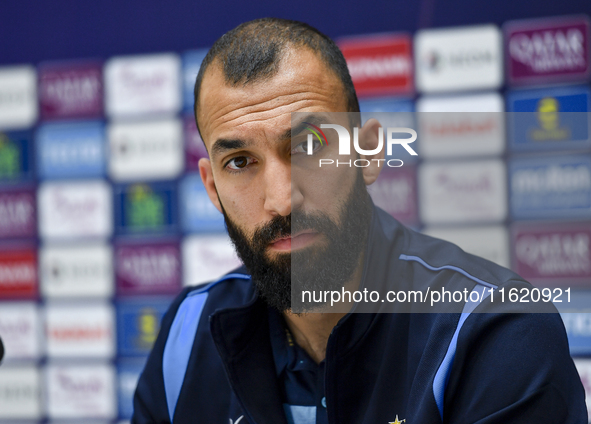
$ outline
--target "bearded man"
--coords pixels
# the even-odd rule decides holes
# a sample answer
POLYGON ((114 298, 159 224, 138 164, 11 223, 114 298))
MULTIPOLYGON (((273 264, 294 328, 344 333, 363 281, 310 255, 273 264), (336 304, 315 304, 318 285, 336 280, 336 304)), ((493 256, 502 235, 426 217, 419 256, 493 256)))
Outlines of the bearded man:
POLYGON ((260 19, 240 25, 217 40, 204 60, 195 84, 195 116, 210 158, 199 161, 200 174, 211 201, 224 216, 228 232, 245 266, 204 287, 189 287, 179 295, 164 318, 159 336, 139 381, 134 400, 133 423, 218 423, 222 424, 423 423, 586 423, 584 392, 569 353, 565 330, 557 313, 495 313, 489 295, 499 289, 532 287, 513 272, 468 254, 452 244, 416 233, 374 206, 365 188, 378 178, 384 153, 376 151, 384 137, 378 121, 369 119, 358 131, 359 148, 369 154, 356 156, 368 166, 321 168, 313 157, 331 158, 338 154, 335 132, 326 130, 325 142, 307 142, 305 128, 322 128, 322 116, 333 114, 341 127, 359 127, 357 98, 343 55, 330 39, 306 24, 278 19, 260 19), (479 302, 465 301, 445 313, 403 313, 409 310, 381 310, 350 300, 339 303, 339 309, 324 309, 326 302, 294 310, 293 296, 304 290, 392 289, 428 291, 443 288, 478 294, 479 302))

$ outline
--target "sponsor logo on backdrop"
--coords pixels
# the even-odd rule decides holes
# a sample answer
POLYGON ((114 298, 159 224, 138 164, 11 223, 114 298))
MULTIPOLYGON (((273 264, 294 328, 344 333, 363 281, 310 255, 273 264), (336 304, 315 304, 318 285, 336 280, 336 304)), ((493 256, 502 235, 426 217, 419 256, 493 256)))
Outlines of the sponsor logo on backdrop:
POLYGON ((200 284, 206 282, 214 281, 226 273, 240 266, 241 263, 236 254, 233 246, 229 238, 225 233, 218 235, 199 235, 189 236, 184 239, 182 247, 183 259, 183 268, 184 286, 190 286, 200 284))
POLYGON ((35 196, 34 190, 28 189, 24 190, 15 190, 0 192, 0 238, 25 237, 34 237, 36 234, 36 219, 35 196))
POLYGON ((490 160, 462 163, 425 163, 419 170, 420 215, 425 224, 480 222, 499 222, 505 219, 507 212, 505 177, 505 168, 501 160, 490 160))
POLYGON ((119 302, 117 306, 117 326, 118 354, 124 356, 141 356, 149 354, 158 334, 162 317, 166 312, 170 304, 170 300, 144 300, 140 301, 135 301, 119 302))
POLYGON ((187 170, 192 171, 198 171, 198 163, 201 158, 207 158, 209 157, 206 149, 197 129, 195 119, 193 114, 187 114, 184 118, 185 153, 187 170))
POLYGON ((43 295, 50 298, 65 297, 108 297, 112 295, 114 286, 113 282, 112 249, 108 244, 95 244, 93 245, 79 245, 63 246, 51 245, 42 247, 40 255, 40 282, 43 295))
POLYGON ((112 200, 111 187, 104 181, 98 180, 75 182, 48 182, 41 185, 38 192, 39 214, 39 230, 42 237, 47 238, 102 237, 108 237, 112 232, 112 200))
POLYGON ((11 140, 4 134, 0 134, 0 179, 15 179, 21 172, 21 152, 18 145, 11 140))
MULTIPOLYGON (((405 163, 400 159, 391 159, 395 146, 402 146, 408 155, 417 156, 416 151, 409 145, 417 140, 417 132, 411 128, 399 128, 395 127, 379 128, 378 145, 375 149, 367 150, 361 147, 359 141, 359 127, 353 127, 353 144, 355 152, 360 155, 376 155, 385 150, 386 159, 373 158, 372 160, 363 158, 344 160, 323 158, 319 159, 319 167, 333 166, 338 168, 343 166, 363 168, 369 166, 373 162, 379 167, 399 168, 405 163), (398 138, 401 133, 404 137, 398 138)), ((317 125, 301 120, 292 130, 292 143, 296 144, 298 149, 302 146, 310 157, 318 148, 329 144, 325 132, 329 129, 336 131, 338 138, 338 156, 351 156, 351 135, 348 129, 338 124, 321 124, 317 125), (306 148, 303 143, 298 143, 295 139, 303 132, 308 130, 306 148)))
POLYGON ((184 110, 193 112, 194 108, 194 89, 196 80, 201 64, 209 49, 200 49, 186 52, 182 55, 183 89, 184 110))
POLYGON ((126 123, 112 124, 108 129, 110 150, 109 170, 111 178, 117 181, 124 181, 142 179, 172 179, 182 172, 184 163, 183 152, 183 141, 182 124, 177 118, 165 121, 155 121, 136 123, 126 123))
POLYGON ((151 228, 163 225, 165 221, 164 212, 165 214, 165 204, 162 198, 152 191, 149 186, 136 185, 131 188, 126 208, 127 214, 131 226, 136 227, 144 227, 151 228))
POLYGON ((34 420, 41 419, 42 412, 40 379, 39 372, 35 366, 15 367, 9 367, 3 366, 0 370, 0 419, 15 420, 29 419, 34 420))
POLYGON ((172 183, 156 183, 154 184, 134 184, 126 186, 121 186, 116 189, 116 215, 118 232, 125 234, 164 232, 175 230, 177 223, 175 206, 177 199, 176 186, 172 183))
POLYGON ((161 54, 131 57, 117 57, 109 60, 105 66, 105 73, 106 113, 112 118, 124 116, 157 113, 175 113, 179 111, 181 104, 180 60, 176 54, 161 54))
POLYGON ((119 361, 118 367, 118 396, 119 414, 120 418, 130 419, 133 413, 133 399, 138 380, 145 364, 145 360, 136 360, 129 359, 119 361))
POLYGON ((354 37, 341 40, 338 44, 346 60, 358 96, 409 93, 413 92, 413 70, 411 40, 410 36, 401 34, 354 37))
POLYGON ((35 297, 37 294, 37 258, 36 249, 19 247, 15 246, 9 250, 0 250, 0 298, 7 299, 12 298, 35 297))
POLYGON ((131 243, 115 245, 117 290, 119 294, 151 294, 174 293, 178 292, 181 286, 180 248, 178 243, 146 243, 139 244, 131 243))
POLYGON ((14 359, 37 359, 40 354, 40 332, 38 313, 37 307, 35 303, 5 303, 0 303, 0 333, 5 349, 5 355, 4 360, 7 361, 14 359))
POLYGON ((579 358, 575 358, 574 361, 576 367, 586 394, 586 401, 588 412, 588 421, 591 422, 591 360, 587 359, 579 358))
POLYGON ((104 364, 68 366, 49 364, 47 368, 47 403, 49 417, 54 419, 65 418, 99 418, 110 419, 115 418, 116 413, 115 376, 115 369, 110 365, 104 364))
POLYGON ((498 92, 480 95, 439 97, 422 97, 418 102, 417 107, 419 124, 420 152, 424 158, 457 157, 492 155, 499 155, 504 151, 505 133, 503 107, 503 101, 498 92))
POLYGON ((591 158, 584 156, 552 156, 543 158, 529 159, 513 159, 510 164, 510 196, 511 210, 513 217, 517 219, 540 218, 562 218, 591 216, 591 158))
POLYGON ((572 17, 535 20, 527 20, 510 22, 505 25, 505 38, 507 42, 507 56, 508 76, 511 83, 535 83, 578 79, 585 80, 591 68, 589 63, 590 57, 589 52, 590 26, 588 17, 572 17))
POLYGON ((223 216, 212 203, 208 196, 199 174, 189 174, 181 182, 180 187, 181 217, 184 230, 190 232, 225 232, 225 226, 223 216))
POLYGON ((0 133, 0 181, 9 181, 22 180, 31 176, 32 169, 31 164, 32 140, 31 134, 27 131, 20 132, 0 133))
POLYGON ((591 147, 591 142, 589 134, 589 117, 591 90, 587 87, 573 87, 550 88, 542 90, 527 90, 515 91, 508 94, 508 102, 509 110, 516 113, 510 114, 510 132, 511 147, 516 151, 545 149, 552 150, 564 150, 591 147))
POLYGON ((55 119, 88 118, 101 117, 103 110, 102 63, 79 63, 69 62, 69 63, 41 65, 39 72, 39 100, 41 116, 44 119, 55 119))
POLYGON ((393 172, 382 172, 376 182, 370 186, 368 186, 368 190, 375 204, 393 216, 400 221, 406 224, 412 225, 418 222, 417 192, 416 181, 416 168, 405 167, 393 172))
POLYGON ((46 328, 47 350, 48 355, 52 357, 76 357, 109 358, 114 355, 115 336, 114 331, 114 312, 112 306, 105 304, 85 304, 81 303, 73 304, 51 303, 46 305, 46 328))
POLYGON ((423 230, 425 234, 452 242, 467 252, 486 259, 505 267, 510 267, 509 252, 509 236, 505 226, 497 226, 457 228, 434 228, 430 227, 423 230), (486 243, 481 242, 486 239, 486 243))
POLYGON ((429 92, 480 89, 494 89, 502 86, 502 54, 501 33, 497 27, 490 25, 474 27, 422 30, 415 35, 415 60, 417 72, 417 86, 420 91, 429 92))
POLYGON ((569 312, 561 314, 567 333, 570 349, 572 355, 587 355, 591 354, 591 313, 585 312, 569 312))
POLYGON ((24 128, 32 126, 37 119, 38 110, 37 107, 37 93, 36 91, 37 79, 35 68, 28 66, 12 67, 0 69, 0 128, 24 128))
POLYGON ((544 283, 552 285, 567 285, 581 283, 585 284, 591 282, 591 225, 579 225, 581 226, 548 224, 535 226, 529 225, 516 226, 513 230, 514 259, 515 271, 530 282, 538 284, 544 283))
POLYGON ((44 178, 79 177, 102 177, 105 172, 105 151, 104 128, 103 124, 99 122, 88 122, 86 123, 64 124, 48 124, 41 127, 37 132, 38 168, 39 175, 44 178))

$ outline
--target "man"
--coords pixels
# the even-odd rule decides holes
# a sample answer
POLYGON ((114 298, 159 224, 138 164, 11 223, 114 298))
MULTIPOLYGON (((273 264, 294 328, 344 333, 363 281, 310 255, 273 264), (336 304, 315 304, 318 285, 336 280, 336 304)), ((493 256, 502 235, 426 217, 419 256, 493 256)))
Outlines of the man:
MULTIPOLYGON (((569 354, 565 332, 558 314, 495 314, 488 291, 531 287, 513 272, 465 253, 454 245, 415 233, 372 205, 365 187, 377 178, 383 153, 358 156, 371 164, 364 168, 342 167, 322 171, 307 153, 308 144, 301 128, 316 124, 307 119, 334 113, 341 126, 358 127, 358 103, 344 59, 333 41, 303 23, 266 18, 241 25, 218 39, 204 60, 195 85, 195 109, 197 124, 211 159, 200 160, 200 173, 212 203, 224 214, 228 231, 245 266, 204 287, 186 288, 163 319, 160 334, 137 386, 133 422, 216 423, 357 423, 582 423, 587 421, 583 389, 569 354), (323 309, 326 304, 302 306, 308 313, 295 313, 291 309, 295 284, 300 288, 346 290, 377 289, 429 290, 443 287, 482 294, 480 302, 465 301, 448 313, 383 313, 360 302, 341 301, 339 310, 323 309)), ((366 151, 375 150, 380 141, 380 123, 370 119, 359 132, 359 145, 366 151)), ((338 153, 333 133, 324 143, 313 143, 314 154, 327 158, 338 153)))

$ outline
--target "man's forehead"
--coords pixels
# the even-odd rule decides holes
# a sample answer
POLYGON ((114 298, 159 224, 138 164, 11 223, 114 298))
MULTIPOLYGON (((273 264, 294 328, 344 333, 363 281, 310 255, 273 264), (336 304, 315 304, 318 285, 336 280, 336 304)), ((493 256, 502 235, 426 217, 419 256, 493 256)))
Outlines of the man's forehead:
MULTIPOLYGON (((288 48, 279 64, 278 72, 272 77, 255 81, 245 85, 241 83, 235 86, 229 85, 225 78, 220 61, 214 61, 205 72, 200 91, 198 113, 199 124, 202 135, 208 149, 221 132, 231 131, 250 124, 267 124, 271 127, 278 126, 289 126, 291 113, 301 111, 346 111, 346 102, 343 86, 336 74, 312 51, 306 48, 288 48)), ((277 128, 279 132, 286 128, 277 128)))

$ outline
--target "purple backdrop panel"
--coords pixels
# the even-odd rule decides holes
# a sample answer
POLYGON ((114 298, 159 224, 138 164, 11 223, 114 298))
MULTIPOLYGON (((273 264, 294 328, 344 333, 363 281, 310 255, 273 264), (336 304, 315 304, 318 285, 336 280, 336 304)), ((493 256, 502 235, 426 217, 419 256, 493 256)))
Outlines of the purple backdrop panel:
POLYGON ((512 234, 513 244, 513 262, 515 271, 529 281, 535 284, 557 286, 581 286, 591 287, 591 222, 587 221, 578 224, 572 223, 556 223, 516 224, 513 228, 512 234))
POLYGON ((54 119, 99 118, 103 116, 103 97, 102 64, 98 62, 57 62, 41 65, 39 71, 39 97, 41 118, 45 120, 54 119))
POLYGON ((115 243, 115 272, 117 288, 117 293, 123 295, 156 294, 173 294, 179 291, 181 286, 181 270, 180 247, 178 242, 174 241, 160 242, 138 241, 120 242, 115 243))
POLYGON ((208 154, 206 149, 197 129, 194 116, 191 113, 184 116, 184 132, 185 140, 186 166, 187 170, 198 170, 198 163, 200 159, 204 157, 207 158, 208 154))
POLYGON ((505 32, 508 78, 511 83, 516 84, 542 83, 563 81, 584 80, 588 78, 591 69, 590 58, 590 30, 589 19, 584 16, 574 16, 509 22, 505 27, 505 32))
POLYGON ((36 235, 36 195, 34 189, 15 189, 17 190, 4 191, 0 192, 0 238, 33 237, 36 235))

